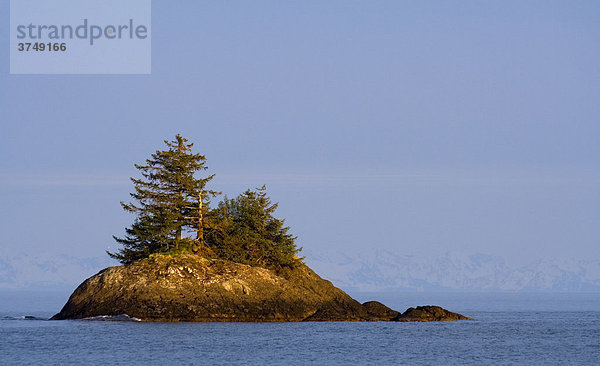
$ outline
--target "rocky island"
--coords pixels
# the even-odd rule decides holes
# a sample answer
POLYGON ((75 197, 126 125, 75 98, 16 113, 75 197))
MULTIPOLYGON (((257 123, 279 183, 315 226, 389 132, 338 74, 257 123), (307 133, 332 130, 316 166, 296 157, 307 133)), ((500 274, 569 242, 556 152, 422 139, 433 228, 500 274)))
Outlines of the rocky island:
POLYGON ((136 218, 123 237, 113 237, 123 247, 116 252, 108 254, 124 265, 106 268, 83 282, 73 293, 64 308, 51 319, 75 319, 124 315, 146 321, 234 321, 243 322, 292 321, 421 321, 469 319, 438 307, 411 308, 402 314, 374 301, 361 304, 311 270, 297 254, 301 251, 283 220, 272 215, 278 206, 266 195, 266 187, 246 191, 232 199, 225 196, 215 208, 210 208, 211 198, 221 193, 205 188, 214 175, 200 178, 195 174, 206 169, 204 156, 192 152, 192 144, 178 134, 173 141, 164 141, 168 149, 154 152, 146 162, 135 166, 141 173, 142 178, 131 178, 134 185, 133 202, 120 202, 125 211, 135 214, 136 218))
POLYGON ((412 308, 402 314, 376 301, 361 304, 319 276, 304 264, 292 269, 285 268, 278 271, 216 259, 206 259, 196 255, 157 255, 126 265, 107 268, 83 282, 73 293, 64 308, 51 319, 79 319, 105 315, 118 315, 125 314, 144 321, 180 321, 261 322, 284 321, 421 321, 471 319, 435 306, 412 308))

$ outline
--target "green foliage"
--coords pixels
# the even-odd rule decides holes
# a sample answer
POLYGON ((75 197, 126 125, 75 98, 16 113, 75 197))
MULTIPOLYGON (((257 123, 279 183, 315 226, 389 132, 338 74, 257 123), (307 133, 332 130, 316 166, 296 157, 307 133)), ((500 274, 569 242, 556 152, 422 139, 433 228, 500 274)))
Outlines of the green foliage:
POLYGON ((234 199, 224 198, 213 211, 209 207, 211 197, 219 193, 204 188, 214 175, 198 179, 194 173, 206 169, 204 156, 192 153, 192 144, 187 144, 187 140, 177 134, 175 141, 165 141, 168 150, 156 151, 144 165, 135 165, 142 175, 141 179, 131 178, 135 189, 131 196, 134 202, 121 204, 125 210, 136 215, 134 223, 127 229, 124 237, 113 237, 123 247, 116 253, 106 252, 112 257, 126 264, 159 253, 170 255, 189 253, 265 267, 294 267, 302 260, 295 255, 300 251, 295 245, 295 237, 288 233, 289 227, 284 227, 284 220, 272 216, 278 205, 271 203, 264 186, 254 191, 248 190, 234 199))
POLYGON ((275 218, 272 214, 277 209, 277 204, 273 204, 267 195, 265 185, 263 187, 254 191, 248 190, 234 199, 225 198, 216 209, 210 213, 218 228, 211 231, 207 238, 207 243, 220 258, 242 263, 267 267, 294 267, 302 260, 295 255, 301 250, 295 246, 295 237, 288 233, 290 227, 284 227, 284 220, 275 218))
POLYGON ((156 151, 145 165, 134 165, 142 174, 142 179, 130 178, 134 184, 135 192, 131 194, 134 203, 120 203, 125 210, 137 215, 135 222, 127 230, 124 238, 114 237, 123 247, 118 253, 107 253, 125 264, 146 257, 153 253, 175 250, 190 240, 182 235, 191 231, 198 231, 201 224, 200 213, 208 209, 208 196, 216 194, 216 192, 203 190, 205 186, 213 177, 213 174, 200 180, 194 176, 196 172, 207 169, 204 156, 190 152, 193 144, 188 144, 186 139, 177 134, 175 141, 164 141, 169 149, 162 151, 156 151))

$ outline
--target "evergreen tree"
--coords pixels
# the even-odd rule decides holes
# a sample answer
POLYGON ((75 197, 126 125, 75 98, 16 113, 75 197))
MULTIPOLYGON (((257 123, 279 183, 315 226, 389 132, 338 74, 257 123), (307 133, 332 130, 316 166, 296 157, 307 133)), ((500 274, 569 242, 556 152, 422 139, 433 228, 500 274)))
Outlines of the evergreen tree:
POLYGON ((279 204, 273 203, 267 195, 265 186, 254 191, 248 190, 234 199, 225 198, 216 209, 211 212, 212 220, 217 223, 216 230, 211 230, 208 236, 207 243, 220 258, 237 262, 266 267, 295 266, 302 260, 295 255, 302 249, 295 246, 295 236, 288 233, 290 227, 284 227, 284 220, 276 218, 272 215, 279 204))
POLYGON ((214 175, 199 179, 194 176, 198 171, 207 169, 205 156, 192 153, 192 144, 178 134, 175 140, 170 142, 165 140, 168 150, 157 151, 147 160, 145 165, 134 165, 142 174, 142 179, 131 178, 136 192, 130 194, 135 202, 125 203, 121 202, 122 207, 127 211, 137 215, 135 222, 127 230, 124 238, 113 237, 124 247, 117 253, 107 253, 123 263, 130 263, 135 260, 147 257, 152 253, 191 249, 196 252, 207 252, 204 241, 205 216, 208 211, 209 198, 218 193, 204 188, 214 175), (195 238, 190 238, 186 234, 196 231, 195 238))

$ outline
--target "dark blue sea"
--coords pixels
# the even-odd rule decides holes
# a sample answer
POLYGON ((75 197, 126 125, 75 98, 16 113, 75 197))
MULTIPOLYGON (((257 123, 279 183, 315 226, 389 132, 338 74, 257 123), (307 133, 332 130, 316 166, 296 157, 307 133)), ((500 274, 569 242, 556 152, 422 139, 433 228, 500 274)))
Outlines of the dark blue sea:
POLYGON ((45 319, 57 312, 66 298, 45 292, 37 294, 2 290, 0 294, 0 365, 123 364, 163 365, 167 364, 202 365, 222 364, 227 365, 395 365, 399 364, 416 365, 596 365, 600 364, 600 294, 512 293, 382 293, 376 294, 350 293, 360 301, 377 299, 399 310, 416 305, 435 304, 472 317, 473 321, 426 323, 360 322, 257 323, 148 323, 129 321, 49 321, 45 319))

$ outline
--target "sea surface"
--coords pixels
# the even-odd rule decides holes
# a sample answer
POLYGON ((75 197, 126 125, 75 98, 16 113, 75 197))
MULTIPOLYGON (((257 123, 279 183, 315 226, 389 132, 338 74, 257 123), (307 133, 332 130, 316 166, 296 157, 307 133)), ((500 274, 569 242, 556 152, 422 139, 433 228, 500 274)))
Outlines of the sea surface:
POLYGON ((371 293, 349 293, 361 301, 377 299, 401 311, 410 306, 433 304, 473 317, 473 321, 418 323, 370 322, 246 323, 150 323, 107 319, 67 321, 51 321, 45 320, 58 311, 66 299, 47 294, 0 291, 0 365, 123 364, 164 365, 168 364, 229 365, 394 365, 398 364, 417 365, 600 365, 600 294, 582 293, 371 293))

